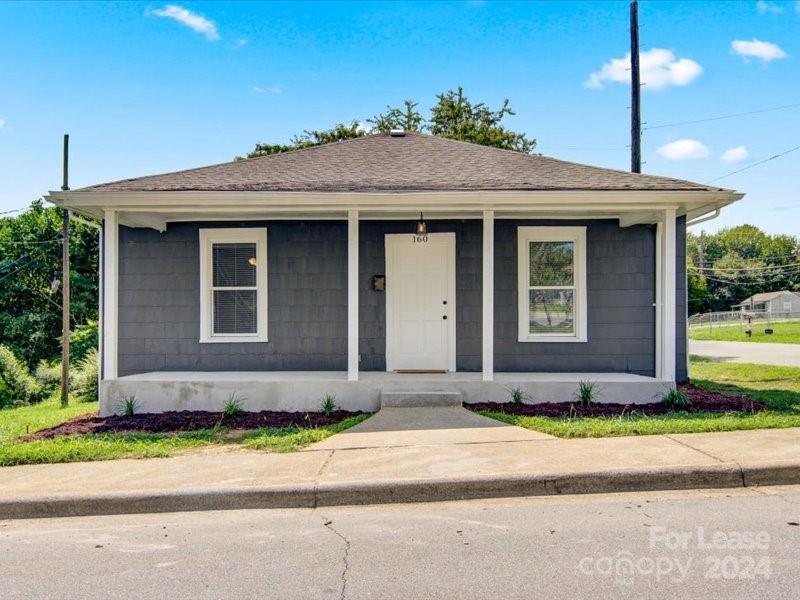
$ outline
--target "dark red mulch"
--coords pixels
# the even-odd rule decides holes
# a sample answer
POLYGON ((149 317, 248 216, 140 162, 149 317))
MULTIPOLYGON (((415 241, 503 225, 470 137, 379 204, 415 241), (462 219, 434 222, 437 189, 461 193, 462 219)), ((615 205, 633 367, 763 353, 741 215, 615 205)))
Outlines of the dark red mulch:
POLYGON ((52 428, 42 430, 19 438, 22 441, 53 438, 66 435, 109 433, 166 433, 195 431, 203 429, 210 429, 218 425, 231 429, 242 430, 264 428, 309 427, 321 427, 335 424, 349 417, 365 414, 361 412, 335 411, 329 416, 316 412, 285 412, 275 411, 245 412, 235 416, 224 416, 220 412, 197 411, 173 411, 165 413, 102 417, 94 415, 85 415, 77 417, 52 428))
MULTIPOLYGON (((490 411, 525 416, 563 417, 567 416, 582 417, 607 416, 617 416, 635 411, 649 416, 665 414, 676 410, 659 402, 640 404, 624 404, 599 402, 587 407, 571 402, 529 404, 508 402, 504 403, 489 402, 464 405, 472 411, 490 411)), ((704 412, 719 413, 750 411, 760 411, 766 408, 765 404, 752 401, 744 397, 731 396, 698 388, 691 385, 678 386, 689 395, 690 405, 681 411, 692 413, 704 412)))

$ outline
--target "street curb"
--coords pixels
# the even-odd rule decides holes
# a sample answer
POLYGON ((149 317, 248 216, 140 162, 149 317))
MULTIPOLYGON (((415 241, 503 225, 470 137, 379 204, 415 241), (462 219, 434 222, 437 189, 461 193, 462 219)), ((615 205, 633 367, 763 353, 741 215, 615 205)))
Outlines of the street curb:
POLYGON ((362 505, 413 502, 435 502, 467 499, 663 490, 727 488, 791 484, 800 484, 800 462, 795 461, 741 464, 736 463, 651 469, 628 469, 543 475, 537 474, 509 474, 453 478, 417 479, 288 485, 262 487, 208 488, 121 493, 117 494, 32 496, 0 500, 0 520, 144 513, 279 508, 312 508, 324 506, 362 505))

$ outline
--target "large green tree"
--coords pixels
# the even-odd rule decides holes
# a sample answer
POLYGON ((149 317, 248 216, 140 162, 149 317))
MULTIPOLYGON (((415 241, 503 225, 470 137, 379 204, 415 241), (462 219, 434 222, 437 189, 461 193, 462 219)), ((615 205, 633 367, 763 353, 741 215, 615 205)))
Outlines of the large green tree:
MULTIPOLYGON (((32 367, 41 359, 54 357, 60 350, 61 320, 61 242, 61 217, 58 209, 51 207, 47 208, 37 201, 25 212, 17 216, 0 219, 0 343, 9 346, 17 355, 32 367)), ((98 234, 88 227, 72 222, 70 231, 71 270, 70 274, 72 329, 98 318, 98 234)))
POLYGON ((690 232, 687 237, 687 264, 689 280, 690 313, 725 310, 755 293, 782 290, 800 291, 800 238, 782 234, 771 235, 752 225, 747 224, 725 229, 713 234, 696 235, 690 232))
POLYGON ((474 103, 469 100, 462 87, 436 95, 436 103, 430 108, 430 116, 426 118, 417 109, 419 103, 406 99, 401 107, 388 106, 386 111, 366 120, 365 127, 353 120, 349 125, 340 123, 327 130, 315 131, 305 131, 291 140, 288 144, 258 143, 246 158, 275 154, 363 136, 375 132, 387 132, 398 127, 411 132, 425 132, 447 138, 527 153, 532 153, 536 145, 536 140, 522 133, 506 128, 503 121, 506 116, 515 114, 511 108, 509 99, 505 99, 501 107, 495 111, 483 102, 474 103))

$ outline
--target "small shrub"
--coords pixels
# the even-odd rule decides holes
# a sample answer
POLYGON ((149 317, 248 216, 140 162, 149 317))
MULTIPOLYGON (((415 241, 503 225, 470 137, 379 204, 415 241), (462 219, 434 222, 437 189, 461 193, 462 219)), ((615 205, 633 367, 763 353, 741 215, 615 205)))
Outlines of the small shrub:
POLYGON ((580 381, 578 389, 575 393, 575 397, 581 406, 591 406, 597 398, 599 394, 599 390, 597 385, 595 382, 587 381, 580 381))
POLYGON ((513 388, 508 388, 510 398, 513 403, 520 404, 524 402, 527 397, 528 399, 528 394, 519 387, 513 388))
POLYGON ((227 417, 233 417, 242 414, 244 411, 242 404, 242 402, 246 399, 238 397, 234 390, 229 396, 223 408, 223 414, 227 417))
POLYGON ((26 364, 22 361, 5 345, 0 345, 0 380, 2 384, 0 391, 0 408, 7 406, 33 404, 41 401, 46 397, 47 391, 32 377, 26 364))
POLYGON ((75 366, 73 375, 71 376, 72 384, 72 390, 80 401, 91 402, 98 400, 99 370, 99 354, 96 348, 90 348, 82 359, 81 358, 75 366))
POLYGON ((53 361, 41 360, 38 364, 34 372, 34 377, 39 384, 44 388, 50 391, 54 390, 60 385, 61 377, 61 363, 57 361, 53 361))
POLYGON ((677 388, 669 388, 662 394, 661 403, 674 409, 685 409, 690 405, 690 401, 688 395, 684 390, 677 388))
POLYGON ((335 401, 335 395, 328 393, 323 397, 321 404, 321 411, 324 415, 329 417, 335 412, 340 409, 339 408, 335 401))
POLYGON ((117 413, 123 416, 130 417, 135 415, 138 411, 140 407, 138 402, 134 396, 122 396, 119 400, 116 407, 117 409, 117 413))

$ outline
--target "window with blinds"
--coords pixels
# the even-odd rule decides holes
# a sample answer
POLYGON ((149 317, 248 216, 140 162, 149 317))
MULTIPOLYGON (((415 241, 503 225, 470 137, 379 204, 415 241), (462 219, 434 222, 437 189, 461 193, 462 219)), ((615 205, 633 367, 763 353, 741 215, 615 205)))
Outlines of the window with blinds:
POLYGON ((202 290, 201 303, 201 341, 266 341, 266 229, 243 228, 239 229, 200 229, 202 250, 201 279, 202 290))
POLYGON ((213 295, 213 334, 257 334, 257 272, 256 243, 216 243, 212 245, 213 295))

